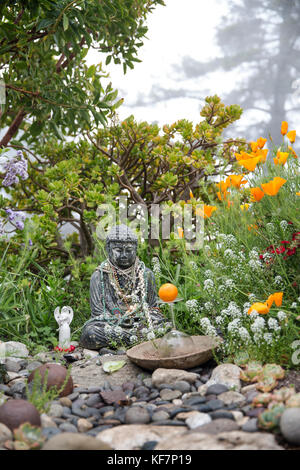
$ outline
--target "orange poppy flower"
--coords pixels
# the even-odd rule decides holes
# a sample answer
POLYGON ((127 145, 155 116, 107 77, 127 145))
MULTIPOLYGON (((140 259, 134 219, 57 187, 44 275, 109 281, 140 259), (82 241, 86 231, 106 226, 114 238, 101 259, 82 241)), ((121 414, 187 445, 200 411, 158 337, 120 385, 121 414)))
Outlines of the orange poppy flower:
POLYGON ((291 143, 294 143, 295 142, 296 134, 296 130, 292 130, 290 131, 286 134, 291 143))
POLYGON ((259 201, 263 198, 265 194, 264 193, 259 187, 254 187, 256 188, 250 188, 251 196, 251 200, 254 201, 258 202, 259 201))
POLYGON ((265 314, 269 313, 270 308, 264 303, 258 302, 256 302, 249 308, 248 313, 249 315, 253 310, 257 311, 257 313, 261 314, 265 314))
POLYGON ((268 151, 268 149, 260 149, 258 153, 258 156, 260 156, 260 161, 263 163, 265 163, 267 157, 268 151))
POLYGON ((260 160, 260 157, 253 157, 255 158, 250 158, 246 160, 242 160, 238 161, 239 164, 244 167, 249 171, 254 171, 256 167, 260 160))
POLYGON ((288 123, 286 121, 282 121, 281 128, 281 134, 284 135, 287 133, 288 129, 288 123))
POLYGON ((287 180, 284 179, 280 177, 275 177, 274 179, 267 183, 263 184, 261 184, 263 190, 266 195, 272 196, 276 195, 283 184, 285 184, 287 180))
POLYGON ((296 195, 299 196, 300 196, 300 192, 296 192, 296 195))
POLYGON ((205 203, 203 209, 201 208, 197 208, 196 210, 196 214, 201 216, 202 217, 207 218, 211 217, 212 213, 216 210, 217 210, 217 207, 215 206, 205 205, 205 203))
POLYGON ((239 153, 235 153, 235 154, 237 161, 241 160, 245 160, 249 159, 253 157, 252 155, 246 152, 242 151, 239 155, 239 153))
POLYGON ((243 180, 244 174, 240 175, 229 175, 226 180, 227 183, 227 179, 231 185, 239 189, 242 184, 246 184, 248 182, 245 180, 243 180))
POLYGON ((256 152, 257 151, 259 147, 257 142, 250 142, 250 144, 252 152, 256 152))
POLYGON ((259 137, 261 138, 257 139, 257 144, 260 149, 262 149, 267 141, 267 139, 265 138, 259 137))
POLYGON ((282 304, 283 292, 277 292, 273 294, 274 301, 277 307, 281 306, 282 304))
POLYGON ((275 164, 276 165, 280 164, 283 165, 285 164, 289 155, 289 153, 287 152, 280 152, 278 149, 276 156, 277 157, 273 159, 275 164))

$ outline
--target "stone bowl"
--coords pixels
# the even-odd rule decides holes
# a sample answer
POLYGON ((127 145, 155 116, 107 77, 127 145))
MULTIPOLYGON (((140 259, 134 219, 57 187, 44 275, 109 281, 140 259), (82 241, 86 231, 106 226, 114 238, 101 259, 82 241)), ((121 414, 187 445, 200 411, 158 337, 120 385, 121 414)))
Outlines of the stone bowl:
MULTIPOLYGON (((158 368, 177 369, 189 369, 200 365, 212 358, 214 349, 220 345, 221 339, 208 336, 191 336, 195 346, 194 352, 183 355, 161 358, 158 354, 157 350, 153 345, 152 341, 147 341, 133 347, 126 352, 128 358, 137 365, 145 369, 154 370, 158 368)), ((159 347, 160 339, 155 339, 155 344, 159 347)))

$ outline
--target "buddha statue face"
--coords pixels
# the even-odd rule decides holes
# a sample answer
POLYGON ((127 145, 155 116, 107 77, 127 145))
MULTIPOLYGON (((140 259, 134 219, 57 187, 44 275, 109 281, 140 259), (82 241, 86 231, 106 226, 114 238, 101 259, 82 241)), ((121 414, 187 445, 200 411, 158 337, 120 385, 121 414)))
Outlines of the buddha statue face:
POLYGON ((125 225, 120 225, 112 228, 107 237, 106 242, 106 250, 108 254, 109 259, 113 265, 118 267, 121 269, 126 269, 133 265, 135 261, 137 253, 137 238, 135 234, 125 225))
POLYGON ((136 257, 137 245, 131 242, 122 242, 114 241, 110 243, 109 250, 109 258, 112 264, 122 269, 128 268, 134 264, 136 257))

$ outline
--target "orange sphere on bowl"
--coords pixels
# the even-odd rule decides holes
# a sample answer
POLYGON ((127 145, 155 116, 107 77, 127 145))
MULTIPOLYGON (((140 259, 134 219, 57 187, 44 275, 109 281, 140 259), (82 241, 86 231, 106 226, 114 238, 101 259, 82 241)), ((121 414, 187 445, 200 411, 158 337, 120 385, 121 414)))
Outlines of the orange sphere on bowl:
POLYGON ((166 302, 171 302, 175 300, 178 294, 178 290, 176 286, 170 283, 166 283, 161 286, 158 293, 159 293, 159 295, 160 299, 166 302))

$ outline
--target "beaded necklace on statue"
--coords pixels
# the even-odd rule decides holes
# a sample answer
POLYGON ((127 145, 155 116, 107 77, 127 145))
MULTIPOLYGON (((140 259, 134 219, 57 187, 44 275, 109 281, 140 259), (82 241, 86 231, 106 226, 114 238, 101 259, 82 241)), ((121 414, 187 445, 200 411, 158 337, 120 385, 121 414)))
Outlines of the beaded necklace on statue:
POLYGON ((151 319, 149 306, 147 302, 148 282, 144 263, 137 258, 136 258, 135 263, 129 268, 125 269, 121 269, 115 266, 109 260, 101 264, 100 269, 100 274, 104 312, 106 311, 105 304, 103 274, 103 270, 107 271, 109 276, 109 281, 119 299, 123 301, 127 309, 123 317, 133 317, 140 308, 144 312, 149 328, 153 331, 152 319, 151 319), (125 288, 121 288, 118 275, 127 277, 125 288))

